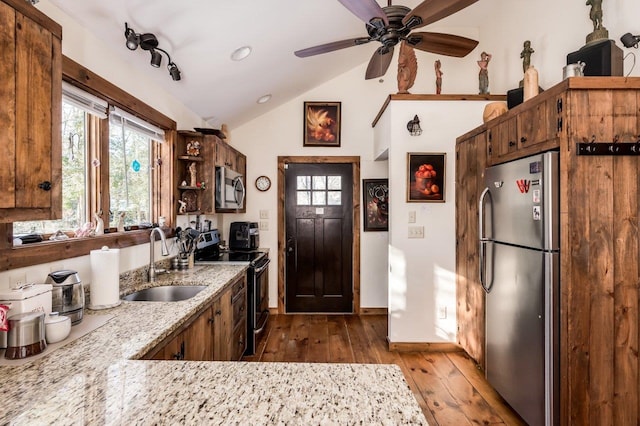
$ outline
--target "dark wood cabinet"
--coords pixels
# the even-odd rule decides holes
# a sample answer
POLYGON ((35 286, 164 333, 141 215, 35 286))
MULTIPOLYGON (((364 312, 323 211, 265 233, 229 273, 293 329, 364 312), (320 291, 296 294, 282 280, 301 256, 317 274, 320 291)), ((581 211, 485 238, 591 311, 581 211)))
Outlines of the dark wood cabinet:
POLYGON ((640 131, 640 78, 608 77, 577 77, 568 79, 458 139, 456 173, 458 310, 459 344, 482 366, 484 362, 484 298, 474 291, 477 274, 477 186, 484 168, 476 146, 481 144, 479 134, 487 133, 487 164, 497 164, 551 149, 560 150, 560 330, 560 413, 562 425, 637 425, 640 421, 640 360, 638 353, 640 330, 640 269, 638 265, 640 238, 637 221, 640 214, 640 157, 635 155, 578 155, 577 142, 613 142, 638 146, 640 131), (509 127, 515 119, 518 148, 512 151, 495 148, 514 130, 509 127), (507 131, 495 129, 506 125, 507 131))
POLYGON ((0 92, 0 138, 3 148, 3 154, 0 160, 0 222, 11 222, 19 220, 59 219, 62 213, 61 152, 62 57, 61 48, 62 28, 24 0, 0 0, 0 92))

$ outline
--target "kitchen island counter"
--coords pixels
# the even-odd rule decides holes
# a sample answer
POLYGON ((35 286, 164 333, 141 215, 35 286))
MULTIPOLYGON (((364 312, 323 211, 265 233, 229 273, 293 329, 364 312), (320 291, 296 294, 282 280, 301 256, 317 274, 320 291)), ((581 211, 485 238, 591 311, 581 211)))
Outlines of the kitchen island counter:
POLYGON ((23 366, 0 366, 4 401, 0 408, 1 423, 22 424, 341 424, 427 424, 399 368, 392 365, 274 363, 162 361, 143 361, 139 359, 183 324, 238 276, 245 273, 246 265, 214 265, 163 276, 154 285, 180 285, 209 284, 208 288, 189 300, 178 302, 124 302, 118 307, 102 311, 86 310, 85 315, 114 315, 106 324, 83 337, 23 366))

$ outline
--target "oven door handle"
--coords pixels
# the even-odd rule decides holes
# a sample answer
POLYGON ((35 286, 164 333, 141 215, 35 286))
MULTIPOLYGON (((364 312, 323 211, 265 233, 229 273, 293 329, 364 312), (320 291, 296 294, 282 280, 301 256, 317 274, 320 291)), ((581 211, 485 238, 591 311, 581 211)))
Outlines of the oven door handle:
POLYGON ((266 269, 267 269, 270 262, 270 259, 266 259, 266 260, 262 265, 261 267, 255 269, 254 273, 257 275, 261 273, 266 269))
POLYGON ((254 330, 254 335, 260 334, 264 329, 267 323, 270 313, 267 309, 261 313, 261 314, 260 318, 263 319, 259 328, 255 329, 254 330))

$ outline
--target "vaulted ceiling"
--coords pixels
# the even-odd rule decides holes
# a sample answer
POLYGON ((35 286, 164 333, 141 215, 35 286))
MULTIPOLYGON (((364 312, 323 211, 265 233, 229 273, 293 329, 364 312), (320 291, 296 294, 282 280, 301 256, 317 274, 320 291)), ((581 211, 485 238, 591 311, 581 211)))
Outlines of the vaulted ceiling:
MULTIPOLYGON (((324 43, 367 35, 364 23, 348 10, 337 0, 186 0, 179 2, 172 0, 121 0, 99 1, 48 0, 93 33, 124 60, 140 69, 149 78, 215 127, 222 123, 237 126, 332 78, 368 61, 379 44, 374 42, 307 58, 296 58, 294 51, 324 43), (164 56, 162 65, 158 70, 149 66, 150 54, 140 49, 132 52, 125 47, 125 21, 137 32, 155 34, 161 47, 167 51, 183 73, 181 81, 173 81, 166 68, 167 60, 164 56), (253 52, 243 61, 231 61, 231 53, 241 46, 250 46, 253 52), (267 104, 258 104, 256 99, 267 94, 273 95, 267 104)), ((437 31, 439 27, 477 27, 477 21, 490 12, 492 0, 482 0, 451 16, 424 28, 428 31, 437 31)), ((401 4, 410 8, 417 6, 421 0, 404 0, 401 4)), ((392 66, 387 74, 396 77, 392 66)), ((381 6, 387 6, 387 1, 377 0, 381 6)))

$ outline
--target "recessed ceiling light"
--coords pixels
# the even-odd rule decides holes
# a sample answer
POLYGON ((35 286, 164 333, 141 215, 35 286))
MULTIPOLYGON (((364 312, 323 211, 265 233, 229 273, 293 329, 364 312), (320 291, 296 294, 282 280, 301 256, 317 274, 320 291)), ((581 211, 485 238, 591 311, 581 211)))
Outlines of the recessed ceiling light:
POLYGON ((267 94, 265 95, 264 95, 259 98, 258 98, 256 102, 259 104, 263 104, 267 102, 271 99, 272 95, 271 94, 267 94))
POLYGON ((243 46, 233 51, 231 55, 231 59, 235 61, 240 61, 246 58, 251 54, 252 48, 249 46, 243 46))

